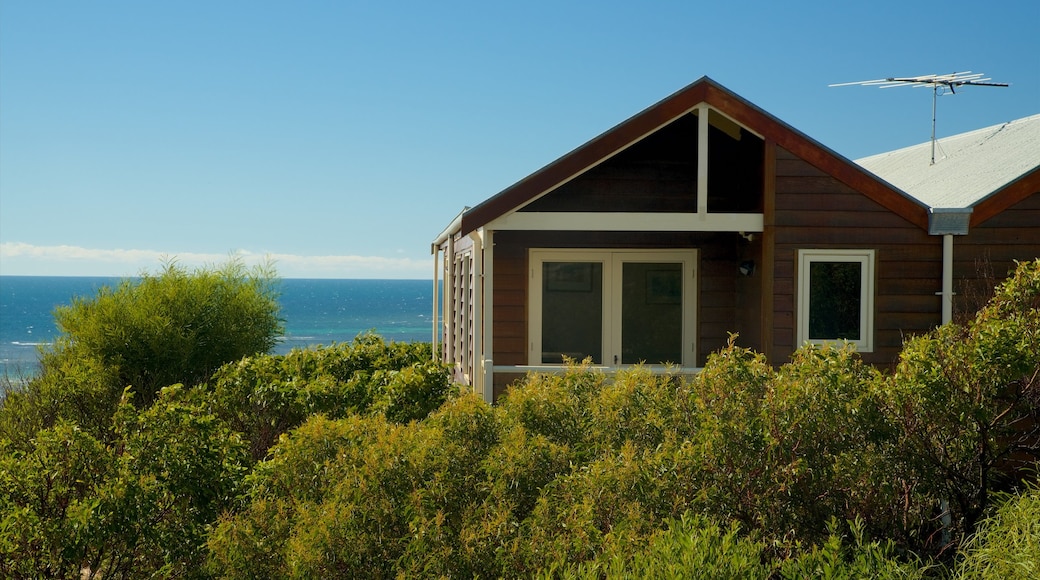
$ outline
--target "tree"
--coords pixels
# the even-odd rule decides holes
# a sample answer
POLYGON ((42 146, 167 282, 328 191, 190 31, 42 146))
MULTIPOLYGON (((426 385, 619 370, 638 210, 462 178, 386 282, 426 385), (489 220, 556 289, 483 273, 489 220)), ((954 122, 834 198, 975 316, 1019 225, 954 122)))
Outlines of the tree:
POLYGON ((119 387, 132 386, 139 404, 149 404, 162 387, 179 383, 191 386, 204 381, 223 364, 270 350, 284 329, 279 313, 274 273, 263 266, 249 272, 240 261, 233 260, 216 269, 201 269, 191 272, 169 262, 158 275, 146 274, 137 281, 125 280, 116 288, 102 287, 93 298, 76 298, 71 305, 58 307, 54 313, 61 333, 51 352, 45 354, 41 361, 44 374, 67 358, 95 358, 118 371, 119 387))

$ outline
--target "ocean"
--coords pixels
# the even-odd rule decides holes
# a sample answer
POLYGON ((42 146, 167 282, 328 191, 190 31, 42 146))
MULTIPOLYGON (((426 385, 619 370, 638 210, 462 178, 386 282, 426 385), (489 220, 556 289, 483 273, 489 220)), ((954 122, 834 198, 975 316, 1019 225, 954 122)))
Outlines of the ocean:
MULTIPOLYGON (((284 279, 279 282, 281 313, 287 330, 273 351, 280 355, 292 349, 352 341, 358 334, 371 331, 393 341, 430 341, 432 330, 432 282, 428 280, 364 280, 284 279)), ((120 278, 8 276, 0 276, 0 376, 22 376, 38 369, 38 348, 52 342, 58 333, 52 314, 54 306, 69 304, 74 296, 92 297, 102 285, 116 286, 120 278)))

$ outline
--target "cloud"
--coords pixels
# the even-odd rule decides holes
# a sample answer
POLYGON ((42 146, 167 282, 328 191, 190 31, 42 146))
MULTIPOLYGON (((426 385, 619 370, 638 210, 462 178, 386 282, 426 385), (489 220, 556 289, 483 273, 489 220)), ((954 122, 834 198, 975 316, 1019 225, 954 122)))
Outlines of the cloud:
POLYGON ((154 271, 164 262, 173 261, 188 268, 219 264, 233 258, 241 259, 247 266, 271 261, 281 277, 292 278, 429 278, 430 263, 426 260, 403 257, 340 255, 324 255, 314 256, 279 253, 268 253, 237 250, 223 254, 186 252, 181 253, 136 249, 104 249, 65 245, 41 246, 18 242, 0 242, 0 274, 7 275, 106 276, 132 276, 145 271, 154 271))

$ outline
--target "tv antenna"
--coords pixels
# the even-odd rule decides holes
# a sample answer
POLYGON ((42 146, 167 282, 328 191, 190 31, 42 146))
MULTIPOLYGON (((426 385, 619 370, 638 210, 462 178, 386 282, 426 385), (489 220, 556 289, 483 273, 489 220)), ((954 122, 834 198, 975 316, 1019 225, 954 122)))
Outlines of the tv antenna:
POLYGON ((940 75, 925 75, 913 77, 892 77, 880 79, 831 84, 830 87, 857 85, 866 86, 877 86, 883 89, 905 86, 919 87, 931 87, 933 92, 932 105, 931 156, 931 164, 934 165, 936 142, 935 132, 936 122, 936 104, 937 96, 945 95, 947 90, 951 94, 956 94, 956 88, 964 86, 977 86, 1008 87, 1009 83, 994 83, 982 73, 973 73, 969 71, 940 75))

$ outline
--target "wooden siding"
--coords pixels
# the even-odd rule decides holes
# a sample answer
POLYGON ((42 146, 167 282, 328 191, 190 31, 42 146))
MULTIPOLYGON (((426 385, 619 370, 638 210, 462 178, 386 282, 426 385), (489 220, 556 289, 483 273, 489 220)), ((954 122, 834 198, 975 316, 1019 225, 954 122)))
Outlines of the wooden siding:
MULTIPOLYGON (((588 211, 592 208, 603 208, 613 212, 674 212, 695 213, 697 208, 698 117, 690 112, 614 156, 521 208, 521 212, 565 212, 588 211)), ((740 128, 740 138, 736 139, 712 125, 709 129, 709 182, 708 211, 723 213, 761 213, 763 141, 740 128)))
POLYGON ((540 232, 499 231, 495 233, 494 302, 494 365, 527 365, 528 282, 528 251, 532 248, 609 248, 640 249, 695 248, 699 250, 698 281, 697 346, 696 365, 702 365, 708 354, 725 346, 731 332, 740 333, 740 344, 759 350, 761 308, 758 296, 762 276, 757 272, 751 277, 740 277, 738 269, 742 260, 760 261, 761 243, 749 242, 736 233, 579 232, 544 231, 540 232))
POLYGON ((686 114, 614 156, 562 185, 553 191, 523 207, 520 211, 558 212, 563 211, 588 211, 593 208, 624 212, 695 212, 697 207, 696 191, 697 175, 697 138, 698 120, 694 114, 686 114))
POLYGON ((954 320, 962 320, 969 317, 991 297, 993 286, 1006 278, 1015 267, 1015 260, 1032 260, 1040 257, 1040 190, 978 225, 970 228, 967 236, 955 236, 954 241, 954 288, 957 294, 954 301, 954 320))
POLYGON ((828 176, 808 162, 781 147, 776 147, 775 213, 772 217, 773 267, 774 272, 772 305, 774 313, 770 351, 772 363, 780 364, 786 361, 796 348, 797 252, 801 249, 842 248, 875 250, 874 348, 872 353, 863 353, 863 360, 885 366, 894 362, 906 337, 928 331, 941 322, 940 297, 936 295, 941 289, 942 239, 937 236, 929 236, 926 231, 836 179, 828 176))

